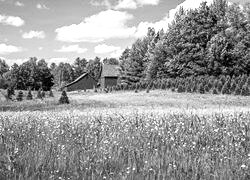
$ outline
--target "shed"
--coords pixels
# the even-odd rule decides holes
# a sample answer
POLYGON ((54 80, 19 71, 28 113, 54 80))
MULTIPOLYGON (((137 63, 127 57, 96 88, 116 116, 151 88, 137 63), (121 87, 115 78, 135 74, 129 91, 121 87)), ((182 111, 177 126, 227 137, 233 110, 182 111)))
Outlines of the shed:
POLYGON ((120 73, 119 72, 119 66, 117 65, 110 65, 104 64, 102 67, 101 77, 100 81, 101 79, 101 88, 104 88, 102 89, 109 87, 116 86, 118 83, 118 78, 120 73))
POLYGON ((72 91, 83 90, 92 89, 97 86, 97 82, 89 73, 85 73, 79 77, 74 81, 70 83, 65 86, 67 89, 67 91, 72 91))

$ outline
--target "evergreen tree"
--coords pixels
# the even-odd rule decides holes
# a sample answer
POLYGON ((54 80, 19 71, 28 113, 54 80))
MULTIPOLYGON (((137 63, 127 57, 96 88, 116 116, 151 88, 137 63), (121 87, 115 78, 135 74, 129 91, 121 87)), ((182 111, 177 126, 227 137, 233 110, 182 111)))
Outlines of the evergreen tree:
POLYGON ((37 91, 37 99, 43 99, 43 97, 41 91, 42 91, 41 88, 37 91))
POLYGON ((243 86, 241 91, 241 95, 244 96, 250 96, 250 92, 249 88, 247 84, 246 84, 244 85, 243 86))
POLYGON ((226 81, 222 88, 221 93, 224 94, 230 94, 230 81, 226 81))
POLYGON ((59 104, 69 104, 69 99, 65 90, 63 90, 61 96, 59 100, 59 104))
POLYGON ((54 97, 53 91, 51 89, 49 92, 49 97, 54 97))
POLYGON ((16 101, 22 101, 23 99, 23 92, 21 91, 19 91, 16 99, 18 100, 16 101))
POLYGON ((212 91, 213 94, 218 94, 218 92, 216 88, 214 87, 212 91))
POLYGON ((29 89, 28 92, 26 99, 28 100, 32 100, 33 99, 33 95, 32 94, 31 89, 29 89))
POLYGON ((234 93, 236 95, 240 95, 241 93, 241 89, 239 85, 237 85, 237 86, 234 93))
POLYGON ((203 83, 200 83, 198 86, 198 91, 200 94, 204 94, 205 92, 204 86, 203 83))

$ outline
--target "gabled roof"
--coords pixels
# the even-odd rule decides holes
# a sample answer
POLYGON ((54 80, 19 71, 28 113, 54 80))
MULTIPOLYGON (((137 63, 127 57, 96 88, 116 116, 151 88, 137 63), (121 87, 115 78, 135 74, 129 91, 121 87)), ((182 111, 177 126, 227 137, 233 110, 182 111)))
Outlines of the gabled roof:
POLYGON ((71 85, 76 83, 82 79, 86 76, 88 75, 92 78, 96 81, 95 78, 93 78, 93 77, 88 74, 90 73, 85 73, 83 74, 75 80, 72 82, 64 86, 66 87, 71 86, 71 85))
POLYGON ((117 65, 106 65, 104 64, 102 68, 102 72, 101 77, 118 77, 120 73, 119 72, 119 66, 117 65))

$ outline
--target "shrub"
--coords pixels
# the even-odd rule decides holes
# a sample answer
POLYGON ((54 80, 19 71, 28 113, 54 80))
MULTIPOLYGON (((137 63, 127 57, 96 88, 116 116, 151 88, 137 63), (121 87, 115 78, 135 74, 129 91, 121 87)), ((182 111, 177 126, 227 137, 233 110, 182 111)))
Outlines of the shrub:
POLYGON ((205 92, 205 91, 204 87, 202 83, 200 83, 198 87, 198 91, 199 93, 204 94, 205 92))
POLYGON ((13 86, 9 87, 7 89, 7 99, 12 100, 12 96, 16 95, 15 94, 15 91, 13 86))
POLYGON ((42 98, 45 98, 45 91, 43 90, 42 89, 41 94, 42 98))
POLYGON ((248 87, 247 83, 242 87, 241 91, 241 95, 244 96, 250 96, 250 91, 248 87))
POLYGON ((222 81, 219 80, 217 84, 217 90, 219 94, 222 90, 223 85, 222 81))
POLYGON ((222 88, 221 93, 224 94, 230 94, 230 82, 228 81, 226 81, 222 88))
POLYGON ((234 93, 236 95, 240 95, 241 93, 241 89, 239 85, 237 85, 237 86, 234 93))
POLYGON ((43 99, 42 93, 40 88, 37 93, 37 98, 39 99, 43 99))
POLYGON ((177 87, 177 92, 180 93, 185 92, 185 90, 183 86, 184 85, 179 84, 178 89, 177 87))
POLYGON ((212 94, 218 94, 218 92, 216 88, 214 87, 212 91, 212 94))
POLYGON ((204 87, 205 92, 209 92, 210 90, 209 86, 206 84, 204 87))
POLYGON ((59 100, 59 104, 69 104, 69 100, 67 94, 65 90, 63 90, 61 96, 59 100))
POLYGON ((28 100, 32 100, 33 99, 33 95, 32 94, 31 89, 29 89, 26 99, 28 100))
POLYGON ((23 99, 23 93, 24 92, 20 91, 19 92, 16 99, 18 100, 16 101, 22 101, 23 99))
POLYGON ((51 90, 50 89, 49 96, 50 97, 54 97, 53 91, 51 90))

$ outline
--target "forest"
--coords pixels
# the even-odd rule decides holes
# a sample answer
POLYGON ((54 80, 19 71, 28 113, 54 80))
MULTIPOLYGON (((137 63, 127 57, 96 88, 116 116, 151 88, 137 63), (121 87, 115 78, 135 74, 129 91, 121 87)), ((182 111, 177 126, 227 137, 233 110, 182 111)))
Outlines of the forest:
POLYGON ((115 64, 120 65, 121 77, 120 75, 121 82, 131 85, 132 84, 140 83, 179 78, 183 79, 187 78, 192 79, 206 77, 206 79, 233 79, 240 76, 248 77, 250 73, 250 3, 243 5, 229 3, 224 0, 217 0, 211 5, 208 6, 204 1, 198 9, 186 10, 181 7, 179 11, 175 16, 174 21, 168 25, 168 29, 165 33, 164 30, 157 31, 149 26, 147 35, 144 37, 135 41, 130 48, 126 48, 119 59, 111 58, 106 58, 102 60, 97 57, 91 61, 84 58, 77 58, 73 64, 68 63, 52 64, 48 65, 44 59, 40 60, 34 57, 20 65, 13 64, 10 68, 4 60, 0 60, 0 88, 6 88, 13 85, 16 89, 37 89, 41 88, 48 90, 52 87, 59 87, 74 80, 85 72, 90 72, 94 78, 98 79, 100 72, 102 63, 115 64))

